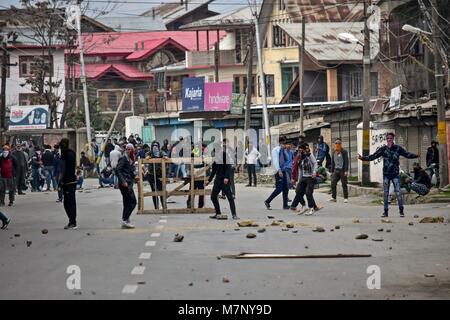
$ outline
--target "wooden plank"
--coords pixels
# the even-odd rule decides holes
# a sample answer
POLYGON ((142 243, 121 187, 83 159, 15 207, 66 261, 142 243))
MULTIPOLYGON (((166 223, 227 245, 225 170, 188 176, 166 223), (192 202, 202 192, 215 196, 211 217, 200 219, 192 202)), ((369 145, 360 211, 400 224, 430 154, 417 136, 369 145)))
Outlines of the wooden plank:
POLYGON ((163 199, 162 207, 164 213, 167 213, 167 182, 166 171, 166 167, 164 159, 159 159, 162 161, 160 161, 162 169, 162 181, 163 199))
MULTIPOLYGON (((191 190, 181 190, 176 192, 175 192, 171 195, 176 196, 186 196, 191 195, 191 190)), ((210 189, 206 190, 194 190, 194 195, 198 196, 201 195, 210 195, 212 191, 213 190, 210 189)))
POLYGON ((138 214, 160 214, 164 213, 164 210, 162 209, 146 209, 148 210, 144 210, 138 214))
POLYGON ((371 254, 339 254, 317 255, 308 255, 286 254, 267 254, 261 253, 263 254, 253 253, 241 253, 236 255, 222 255, 223 258, 242 259, 299 259, 322 258, 360 258, 371 257, 371 254))
POLYGON ((162 196, 167 192, 163 191, 157 191, 153 192, 154 191, 150 192, 144 192, 142 193, 143 197, 158 196, 162 196))
POLYGON ((138 185, 138 199, 139 197, 138 206, 138 212, 143 212, 144 208, 144 203, 143 182, 142 159, 139 159, 138 162, 138 178, 139 176, 138 185))
POLYGON ((195 207, 195 173, 194 162, 194 158, 191 158, 190 173, 191 178, 190 187, 190 205, 192 211, 195 207))
POLYGON ((167 213, 182 214, 202 213, 213 213, 216 211, 212 208, 194 208, 194 212, 189 208, 172 208, 167 210, 167 213))

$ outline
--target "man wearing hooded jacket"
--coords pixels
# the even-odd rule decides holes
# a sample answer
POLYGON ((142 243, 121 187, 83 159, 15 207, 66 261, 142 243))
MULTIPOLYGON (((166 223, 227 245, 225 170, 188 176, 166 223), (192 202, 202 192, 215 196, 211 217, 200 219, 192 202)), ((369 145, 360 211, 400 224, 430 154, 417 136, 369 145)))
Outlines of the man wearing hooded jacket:
POLYGON ((76 200, 76 193, 77 178, 75 174, 76 160, 76 155, 74 151, 69 148, 69 140, 66 138, 62 138, 59 144, 61 151, 61 156, 62 166, 60 174, 59 185, 63 192, 63 202, 64 208, 69 219, 69 224, 63 228, 66 229, 71 229, 69 230, 77 229, 77 223, 76 219, 77 215, 76 200))
POLYGON ((123 201, 122 226, 123 229, 131 229, 136 228, 131 224, 129 219, 131 215, 137 204, 137 202, 133 188, 133 185, 135 177, 130 155, 134 150, 133 144, 127 144, 123 156, 119 160, 116 169, 116 173, 118 178, 119 188, 122 195, 123 201))

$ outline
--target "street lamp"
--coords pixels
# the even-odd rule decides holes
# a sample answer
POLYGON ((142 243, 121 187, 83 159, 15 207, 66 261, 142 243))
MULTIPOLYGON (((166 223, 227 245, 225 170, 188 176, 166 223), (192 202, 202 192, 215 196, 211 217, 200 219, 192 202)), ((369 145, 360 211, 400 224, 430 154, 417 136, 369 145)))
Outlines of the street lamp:
POLYGON ((407 32, 416 33, 422 33, 428 35, 432 35, 432 33, 430 32, 425 31, 420 29, 421 28, 414 27, 408 24, 406 24, 402 26, 402 30, 407 32))
MULTIPOLYGON (((363 47, 363 108, 362 112, 363 132, 362 146, 363 156, 368 156, 370 152, 370 136, 369 132, 370 128, 370 94, 371 82, 370 75, 370 34, 367 22, 367 7, 366 9, 367 2, 364 0, 364 10, 365 14, 364 29, 364 43, 358 39, 351 33, 339 33, 338 38, 342 43, 358 44, 363 47)), ((363 161, 362 166, 361 186, 366 186, 370 185, 370 165, 368 161, 363 161)))
POLYGON ((338 38, 341 42, 346 43, 357 43, 361 45, 362 46, 364 46, 365 45, 352 34, 350 33, 339 33, 338 36, 338 38))

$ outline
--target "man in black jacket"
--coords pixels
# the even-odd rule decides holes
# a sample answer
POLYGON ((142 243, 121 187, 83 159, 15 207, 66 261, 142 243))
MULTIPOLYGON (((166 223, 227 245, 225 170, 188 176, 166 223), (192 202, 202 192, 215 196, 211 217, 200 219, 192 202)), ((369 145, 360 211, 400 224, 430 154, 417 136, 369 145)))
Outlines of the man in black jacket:
POLYGON ((69 140, 66 138, 62 138, 59 144, 61 150, 61 154, 62 168, 60 174, 59 184, 59 188, 62 188, 64 201, 63 202, 64 208, 69 219, 69 224, 63 228, 65 229, 77 229, 77 223, 76 218, 77 214, 76 205, 76 185, 77 181, 75 173, 76 161, 76 155, 74 151, 69 148, 69 140))
POLYGON ((218 196, 221 191, 224 192, 229 202, 230 208, 232 214, 232 218, 236 220, 239 219, 236 214, 235 202, 231 190, 230 186, 230 182, 232 171, 233 158, 231 156, 227 151, 227 140, 224 138, 222 146, 216 146, 214 151, 216 156, 212 165, 212 171, 207 183, 206 182, 206 186, 215 178, 213 187, 211 195, 211 200, 214 206, 216 214, 209 217, 214 219, 221 215, 220 204, 219 206, 218 196))
POLYGON ((439 151, 437 147, 437 143, 436 141, 432 141, 430 146, 427 150, 426 159, 426 163, 427 167, 429 167, 434 164, 435 165, 434 172, 436 176, 436 185, 439 186, 440 184, 439 163, 440 165, 439 156, 439 151))
POLYGON ((410 185, 410 189, 422 196, 428 194, 431 188, 431 180, 428 174, 423 170, 418 162, 413 163, 414 177, 414 181, 409 181, 410 185))
POLYGON ((349 163, 348 154, 347 150, 343 149, 341 139, 335 139, 335 149, 331 157, 331 180, 332 198, 328 201, 332 202, 336 202, 337 192, 337 184, 339 180, 341 181, 343 190, 344 198, 344 203, 348 203, 348 171, 349 163))
POLYGON ((121 158, 120 158, 116 168, 116 173, 118 180, 120 190, 122 195, 123 201, 122 229, 131 229, 135 226, 131 224, 129 219, 131 214, 137 205, 137 201, 134 193, 133 186, 134 179, 135 177, 130 158, 130 153, 133 152, 134 148, 132 144, 127 144, 124 153, 121 158))
POLYGON ((16 177, 16 187, 19 195, 23 195, 26 194, 22 191, 27 189, 25 181, 26 177, 26 173, 28 169, 27 157, 26 156, 21 144, 17 144, 16 149, 12 152, 12 156, 16 159, 17 164, 16 177))

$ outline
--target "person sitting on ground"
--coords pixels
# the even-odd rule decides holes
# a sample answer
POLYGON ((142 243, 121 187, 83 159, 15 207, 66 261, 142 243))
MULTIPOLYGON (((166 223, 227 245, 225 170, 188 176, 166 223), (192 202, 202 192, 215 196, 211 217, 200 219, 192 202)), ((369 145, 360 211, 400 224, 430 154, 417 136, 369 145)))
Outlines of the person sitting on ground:
POLYGON ((104 185, 114 186, 114 176, 112 167, 109 165, 102 170, 100 174, 99 179, 100 188, 102 188, 106 186, 104 185))
POLYGON ((417 162, 416 161, 413 165, 414 175, 414 180, 410 179, 407 181, 410 185, 410 189, 415 192, 420 196, 424 196, 429 193, 429 192, 431 188, 431 180, 429 176, 424 169, 422 169, 419 163, 417 162))
POLYGON ((78 168, 76 171, 77 189, 79 190, 83 190, 83 186, 84 178, 82 172, 82 170, 78 168))
POLYGON ((316 170, 316 184, 320 184, 326 182, 326 181, 328 178, 328 173, 327 169, 323 166, 318 165, 318 166, 316 170))

